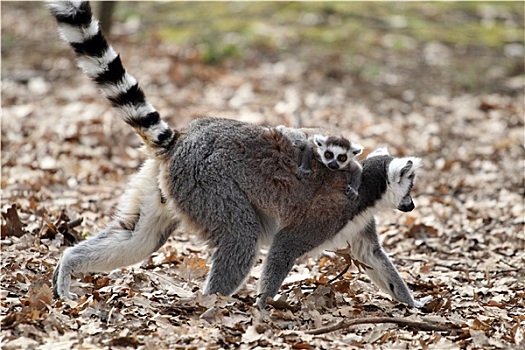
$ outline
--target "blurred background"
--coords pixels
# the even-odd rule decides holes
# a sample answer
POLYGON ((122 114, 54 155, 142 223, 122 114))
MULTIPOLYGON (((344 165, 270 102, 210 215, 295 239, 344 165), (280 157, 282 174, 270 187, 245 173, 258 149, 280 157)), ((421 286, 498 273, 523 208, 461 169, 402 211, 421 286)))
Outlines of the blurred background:
MULTIPOLYGON (((287 73, 288 85, 301 82, 300 88, 306 93, 316 87, 328 90, 339 86, 344 97, 362 102, 376 111, 379 103, 389 100, 400 113, 408 113, 428 102, 430 97, 441 96, 449 99, 464 93, 496 93, 514 95, 522 93, 524 68, 523 25, 523 4, 519 2, 426 2, 422 3, 324 2, 195 2, 159 3, 124 2, 116 5, 104 23, 112 24, 110 39, 121 50, 135 50, 150 58, 146 64, 159 60, 157 70, 162 71, 166 79, 177 85, 202 82, 204 72, 187 71, 197 64, 211 65, 209 80, 224 69, 247 72, 251 68, 275 64, 267 73, 271 75, 287 73), (293 61, 293 67, 287 67, 287 61, 293 61)), ((8 79, 23 79, 25 75, 44 74, 58 65, 57 61, 64 60, 64 46, 57 42, 42 4, 5 2, 2 6, 2 77, 8 79)), ((134 73, 148 75, 157 73, 142 69, 134 73)), ((133 57, 123 55, 125 61, 132 61, 133 57)), ((156 84, 165 83, 151 76, 156 84)), ((263 79, 266 74, 264 70, 260 74, 263 79)))

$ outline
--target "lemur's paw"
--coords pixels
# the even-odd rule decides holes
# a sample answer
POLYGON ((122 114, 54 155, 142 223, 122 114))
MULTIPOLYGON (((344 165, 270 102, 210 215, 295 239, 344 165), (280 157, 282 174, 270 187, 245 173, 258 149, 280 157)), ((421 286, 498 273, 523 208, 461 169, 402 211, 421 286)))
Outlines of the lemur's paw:
POLYGON ((69 292, 68 291, 65 295, 65 298, 73 300, 77 299, 80 297, 77 294, 69 292))
POLYGON ((347 186, 345 193, 349 199, 353 200, 357 200, 359 196, 358 192, 353 188, 351 186, 347 186))
POLYGON ((53 285, 53 295, 55 299, 69 299, 73 300, 78 299, 78 295, 69 291, 69 285, 66 286, 65 283, 57 283, 59 281, 55 281, 53 282, 58 284, 53 285))
POLYGON ((260 310, 264 310, 267 304, 267 297, 262 294, 258 294, 254 306, 258 306, 256 307, 260 310))
POLYGON ((423 307, 426 304, 430 301, 432 300, 432 296, 428 296, 423 298, 422 297, 419 301, 415 299, 414 300, 414 307, 419 308, 423 307))
POLYGON ((304 149, 305 145, 305 142, 300 140, 294 140, 293 142, 293 146, 301 149, 304 149))
POLYGON ((56 289, 53 294, 55 299, 67 299, 74 300, 79 298, 79 296, 77 294, 66 291, 58 292, 56 289))
POLYGON ((298 169, 296 173, 296 178, 300 180, 309 175, 312 172, 309 170, 307 170, 299 168, 298 169))

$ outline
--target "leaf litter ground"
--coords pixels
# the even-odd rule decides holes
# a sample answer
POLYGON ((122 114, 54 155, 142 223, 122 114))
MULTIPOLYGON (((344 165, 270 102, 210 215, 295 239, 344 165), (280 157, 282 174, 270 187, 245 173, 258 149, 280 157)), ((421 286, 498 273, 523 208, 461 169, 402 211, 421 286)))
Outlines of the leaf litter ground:
MULTIPOLYGON (((393 155, 420 155, 424 162, 414 192, 417 209, 411 213, 387 212, 378 217, 382 242, 417 298, 428 296, 433 298, 422 310, 411 309, 393 302, 373 285, 355 264, 341 274, 352 261, 344 252, 300 259, 281 289, 281 297, 262 314, 252 306, 261 263, 254 268, 245 287, 232 297, 203 296, 200 291, 206 273, 208 252, 188 229, 175 232, 168 243, 144 262, 108 273, 86 274, 74 279, 73 290, 82 296, 77 301, 56 301, 51 296, 51 275, 63 249, 97 231, 108 222, 128 179, 143 161, 136 138, 116 116, 90 82, 77 69, 68 49, 58 41, 54 24, 40 6, 2 4, 2 218, 1 349, 240 348, 344 349, 349 348, 519 348, 524 346, 525 288, 523 68, 493 76, 493 90, 467 91, 425 80, 425 73, 452 70, 428 58, 400 83, 387 83, 404 68, 386 63, 386 71, 372 78, 347 71, 341 59, 314 54, 298 60, 296 52, 309 52, 299 45, 285 53, 257 46, 244 58, 232 58, 215 65, 206 64, 193 46, 171 44, 152 39, 129 43, 127 35, 117 35, 112 39, 130 72, 139 78, 150 100, 174 127, 181 127, 196 116, 209 115, 239 119, 264 124, 335 125, 370 151, 386 144, 393 155), (22 13, 33 21, 18 21, 22 13), (12 45, 7 41, 10 37, 21 41, 12 45)), ((465 52, 436 45, 430 49, 442 50, 459 60, 465 52)), ((117 22, 116 31, 128 28, 117 22)), ((495 65, 501 52, 494 50, 495 65)))

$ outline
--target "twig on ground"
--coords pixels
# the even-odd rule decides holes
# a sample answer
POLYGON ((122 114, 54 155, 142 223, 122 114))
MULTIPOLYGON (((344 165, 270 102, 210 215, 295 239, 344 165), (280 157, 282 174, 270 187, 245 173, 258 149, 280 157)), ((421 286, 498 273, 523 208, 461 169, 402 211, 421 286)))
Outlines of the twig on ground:
POLYGON ((83 219, 83 217, 78 217, 77 219, 67 222, 67 226, 70 228, 74 228, 78 226, 82 223, 83 219))
POLYGON ((349 269, 352 265, 352 263, 349 263, 340 273, 328 281, 328 284, 330 284, 342 277, 349 269))
POLYGON ((316 335, 323 334, 339 330, 360 324, 392 323, 411 328, 418 331, 452 331, 461 329, 460 325, 452 324, 444 324, 440 323, 416 321, 398 318, 384 317, 376 317, 374 318, 360 318, 348 320, 344 320, 330 326, 310 330, 305 333, 316 335))

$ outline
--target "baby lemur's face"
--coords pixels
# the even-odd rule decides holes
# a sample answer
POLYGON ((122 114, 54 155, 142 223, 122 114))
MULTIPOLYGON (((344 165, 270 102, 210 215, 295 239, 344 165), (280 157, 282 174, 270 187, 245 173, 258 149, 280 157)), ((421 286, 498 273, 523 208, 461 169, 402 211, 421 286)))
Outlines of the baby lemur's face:
POLYGON ((335 171, 347 166, 349 162, 353 160, 354 157, 362 153, 363 147, 357 144, 350 143, 350 141, 343 137, 315 135, 314 138, 315 150, 320 161, 330 169, 335 171))

